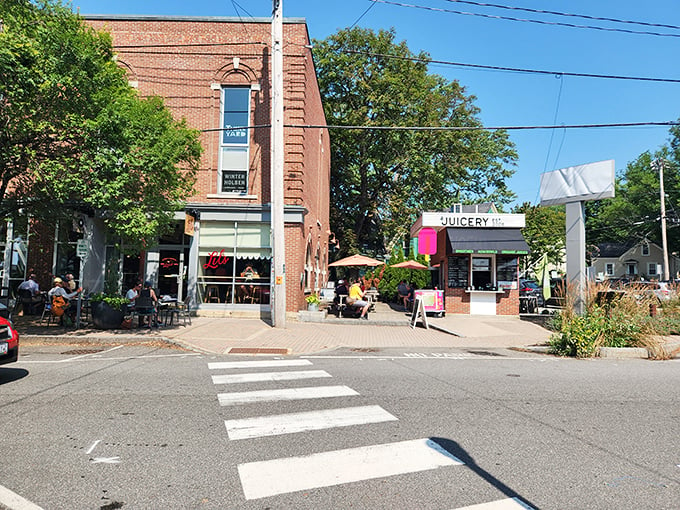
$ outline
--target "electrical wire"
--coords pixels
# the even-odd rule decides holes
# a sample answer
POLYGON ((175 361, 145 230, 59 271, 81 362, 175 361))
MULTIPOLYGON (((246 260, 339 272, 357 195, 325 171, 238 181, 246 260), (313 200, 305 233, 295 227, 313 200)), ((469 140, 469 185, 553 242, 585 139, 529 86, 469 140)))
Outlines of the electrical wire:
POLYGON ((387 4, 402 7, 414 8, 432 11, 486 18, 491 19, 530 23, 553 26, 560 26, 570 28, 586 29, 610 32, 615 32, 639 35, 647 35, 651 36, 680 38, 680 34, 633 30, 618 28, 602 27, 591 25, 580 25, 568 23, 554 22, 539 20, 487 14, 453 10, 413 4, 408 4, 387 0, 369 0, 372 2, 387 4))
POLYGON ((469 0, 444 0, 453 3, 458 3, 479 6, 533 13, 554 15, 558 16, 579 18, 596 21, 605 21, 614 23, 629 24, 652 27, 664 28, 680 30, 680 26, 631 20, 624 20, 620 19, 579 14, 528 8, 488 3, 477 2, 469 0))
MULTIPOLYGON (((433 132, 460 131, 498 131, 553 129, 557 128, 570 129, 580 129, 626 127, 675 126, 680 125, 680 121, 666 121, 662 122, 642 122, 587 124, 563 125, 536 125, 514 126, 497 126, 493 127, 485 126, 385 126, 359 125, 326 125, 304 124, 283 124, 287 128, 316 129, 370 130, 379 131, 429 131, 433 132)), ((261 124, 263 125, 244 126, 228 128, 211 128, 200 130, 204 132, 213 132, 217 131, 251 129, 270 128, 272 124, 261 124)))
POLYGON ((530 69, 465 63, 450 61, 427 59, 369 52, 357 50, 344 49, 340 52, 352 54, 359 54, 374 57, 380 57, 390 59, 403 60, 407 60, 419 63, 447 65, 465 67, 493 70, 514 72, 532 74, 539 74, 591 78, 642 81, 674 83, 680 83, 680 79, 643 77, 616 75, 581 73, 530 69))
POLYGON ((362 18, 376 5, 375 3, 371 3, 371 4, 357 19, 349 28, 348 30, 350 30, 355 27, 362 18))

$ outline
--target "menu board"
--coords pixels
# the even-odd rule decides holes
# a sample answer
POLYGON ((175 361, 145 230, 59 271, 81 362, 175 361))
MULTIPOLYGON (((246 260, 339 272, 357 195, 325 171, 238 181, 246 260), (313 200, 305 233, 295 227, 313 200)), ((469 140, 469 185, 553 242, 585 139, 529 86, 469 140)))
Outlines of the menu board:
POLYGON ((469 284, 469 256, 450 256, 448 259, 448 288, 466 288, 469 284))
POLYGON ((518 262, 518 256, 497 256, 496 273, 496 280, 499 287, 506 288, 517 288, 518 262))

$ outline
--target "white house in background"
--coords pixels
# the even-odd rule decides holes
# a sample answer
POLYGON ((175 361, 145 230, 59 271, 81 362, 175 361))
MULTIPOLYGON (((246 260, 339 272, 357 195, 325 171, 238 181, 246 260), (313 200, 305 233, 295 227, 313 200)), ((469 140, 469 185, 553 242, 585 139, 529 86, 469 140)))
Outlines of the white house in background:
MULTIPOLYGON (((603 243, 598 245, 592 259, 592 272, 598 281, 614 278, 623 278, 653 280, 663 280, 663 265, 664 261, 663 250, 659 245, 650 241, 638 241, 640 242, 617 243, 603 243)), ((671 279, 676 278, 680 269, 680 258, 669 254, 669 270, 671 279)))

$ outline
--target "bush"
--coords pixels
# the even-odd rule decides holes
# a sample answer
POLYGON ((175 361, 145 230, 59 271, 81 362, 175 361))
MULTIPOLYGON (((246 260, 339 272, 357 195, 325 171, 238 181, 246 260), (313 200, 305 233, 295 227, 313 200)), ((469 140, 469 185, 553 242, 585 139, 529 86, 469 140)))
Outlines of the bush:
POLYGON ((127 298, 116 295, 106 294, 104 293, 94 294, 95 295, 90 296, 89 300, 92 304, 100 302, 104 302, 114 309, 118 310, 122 310, 129 304, 129 300, 127 298))
POLYGON ((586 294, 586 312, 581 316, 574 314, 574 291, 567 289, 566 308, 551 321, 550 328, 556 332, 550 339, 551 352, 562 355, 581 357, 591 357, 595 355, 598 347, 647 347, 654 344, 653 336, 676 329, 680 329, 680 314, 672 313, 673 307, 664 308, 664 315, 655 317, 649 316, 650 304, 657 304, 656 298, 652 295, 639 293, 634 290, 630 293, 620 294, 608 301, 600 298, 609 290, 606 286, 591 284, 586 294))

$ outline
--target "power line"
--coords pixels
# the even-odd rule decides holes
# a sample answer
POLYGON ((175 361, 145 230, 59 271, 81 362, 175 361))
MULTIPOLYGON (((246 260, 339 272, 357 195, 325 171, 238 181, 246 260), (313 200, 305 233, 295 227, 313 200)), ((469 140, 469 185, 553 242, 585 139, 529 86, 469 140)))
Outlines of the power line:
POLYGON ((591 78, 624 80, 658 82, 673 83, 680 83, 680 79, 644 77, 585 73, 580 73, 560 71, 541 70, 476 64, 439 60, 375 53, 357 50, 343 49, 342 52, 352 54, 359 54, 374 57, 380 57, 390 59, 403 60, 407 60, 419 63, 445 65, 483 69, 514 72, 532 74, 541 74, 559 76, 565 76, 591 78))
MULTIPOLYGON (((666 121, 664 122, 641 122, 561 125, 503 126, 421 126, 383 126, 361 125, 326 125, 304 124, 285 124, 284 127, 289 128, 312 129, 332 129, 378 131, 428 131, 435 132, 458 131, 498 131, 554 129, 558 128, 565 129, 581 129, 626 127, 675 126, 680 125, 680 121, 666 121)), ((200 130, 204 132, 213 132, 252 129, 271 128, 270 123, 261 125, 245 126, 225 128, 211 128, 200 130)))
POLYGON ((471 1, 472 0, 446 0, 447 2, 466 4, 484 7, 491 7, 501 9, 543 14, 547 14, 566 17, 571 17, 599 21, 604 21, 616 23, 653 27, 673 29, 680 30, 680 26, 666 24, 654 23, 632 20, 624 20, 620 19, 579 14, 537 9, 518 7, 496 4, 471 1))
POLYGON ((371 3, 371 4, 357 19, 349 28, 350 31, 354 26, 356 26, 361 19, 376 5, 375 3, 371 3))
POLYGON ((538 24, 554 26, 559 26, 571 28, 587 29, 611 32, 615 32, 639 35, 647 35, 663 37, 676 37, 680 38, 680 34, 630 30, 628 29, 603 27, 591 25, 580 25, 568 23, 556 22, 552 22, 540 20, 496 15, 453 10, 413 4, 408 4, 386 0, 369 0, 373 2, 405 7, 414 8, 439 12, 480 17, 491 19, 503 20, 538 24))

